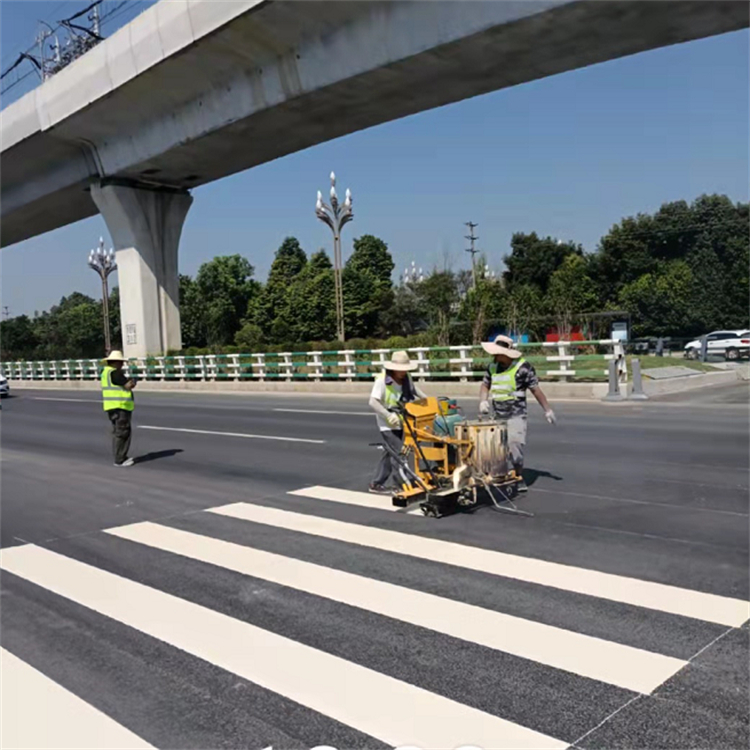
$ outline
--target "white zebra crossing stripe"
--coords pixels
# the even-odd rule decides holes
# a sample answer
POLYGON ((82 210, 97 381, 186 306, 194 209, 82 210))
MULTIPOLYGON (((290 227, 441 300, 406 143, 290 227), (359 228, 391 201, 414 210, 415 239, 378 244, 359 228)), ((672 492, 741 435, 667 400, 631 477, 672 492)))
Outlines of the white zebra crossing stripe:
POLYGON ((112 535, 303 591, 515 655, 583 676, 638 692, 649 693, 686 665, 685 661, 561 629, 357 575, 149 522, 144 522, 108 530, 112 535))
POLYGON ((4 649, 0 649, 0 667, 2 674, 0 747, 18 750, 36 748, 54 748, 58 750, 131 750, 153 748, 148 743, 98 710, 4 649))
POLYGON ((469 744, 492 749, 564 750, 569 744, 281 636, 171 595, 33 545, 0 550, 0 568, 101 614, 140 631, 393 746, 414 745, 424 748, 452 748, 469 744))
POLYGON ((390 496, 376 495, 368 493, 322 486, 313 486, 286 493, 291 495, 323 500, 332 502, 388 511, 397 511, 401 509, 392 504, 390 496))
POLYGON ((750 618, 750 602, 578 567, 479 548, 417 535, 387 530, 244 503, 237 503, 207 510, 217 514, 405 555, 609 600, 733 627, 738 627, 750 618))

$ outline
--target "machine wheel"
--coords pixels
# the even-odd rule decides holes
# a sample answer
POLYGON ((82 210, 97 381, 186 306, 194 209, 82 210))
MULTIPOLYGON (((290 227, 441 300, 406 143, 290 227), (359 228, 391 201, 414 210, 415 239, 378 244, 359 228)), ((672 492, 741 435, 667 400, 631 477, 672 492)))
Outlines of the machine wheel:
POLYGON ((735 361, 739 360, 740 356, 739 351, 735 348, 730 348, 725 351, 725 360, 730 361, 735 361))
POLYGON ((685 355, 687 359, 694 360, 698 358, 698 350, 694 348, 691 348, 687 350, 685 355))

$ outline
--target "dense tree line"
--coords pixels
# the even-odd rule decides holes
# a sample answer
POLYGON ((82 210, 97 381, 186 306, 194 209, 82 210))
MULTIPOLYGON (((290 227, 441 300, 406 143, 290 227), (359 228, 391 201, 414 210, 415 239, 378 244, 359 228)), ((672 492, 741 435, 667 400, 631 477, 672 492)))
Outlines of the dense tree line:
MULTIPOLYGON (((103 356, 105 349, 101 300, 97 300, 75 291, 47 311, 30 316, 22 315, 0 322, 0 353, 3 361, 71 359, 96 357, 103 356)), ((119 293, 117 287, 110 293, 109 316, 112 341, 117 342, 121 341, 119 293)))
MULTIPOLYGON (((656 213, 625 218, 609 230, 593 253, 585 253, 580 245, 530 233, 514 233, 502 276, 490 277, 482 272, 486 259, 478 261, 476 279, 470 270, 435 269, 420 281, 392 283, 394 264, 387 244, 371 234, 356 238, 342 273, 347 340, 363 346, 394 337, 438 344, 478 341, 495 331, 527 332, 538 339, 552 326, 563 332, 603 311, 625 311, 631 315, 634 335, 694 336, 715 328, 748 326, 750 248, 748 204, 734 204, 724 195, 701 196, 691 204, 681 201, 664 204, 656 213)), ((241 255, 217 257, 201 266, 195 277, 179 277, 184 349, 257 350, 322 345, 335 339, 334 276, 330 257, 321 249, 308 257, 296 239, 289 236, 277 250, 265 285, 254 279, 254 267, 241 255)), ((98 356, 103 350, 100 302, 76 293, 40 316, 15 318, 1 323, 3 359, 98 356)), ((119 314, 115 290, 112 307, 113 340, 119 340, 119 314)), ((605 335, 607 326, 594 334, 605 335)))

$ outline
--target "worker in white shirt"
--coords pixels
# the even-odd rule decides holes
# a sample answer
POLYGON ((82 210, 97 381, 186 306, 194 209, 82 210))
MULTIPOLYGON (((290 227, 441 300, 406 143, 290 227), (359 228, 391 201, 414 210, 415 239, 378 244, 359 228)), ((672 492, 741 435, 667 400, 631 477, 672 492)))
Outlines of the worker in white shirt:
MULTIPOLYGON (((401 404, 428 397, 412 380, 408 373, 417 368, 417 363, 412 363, 406 351, 396 351, 389 362, 385 364, 385 371, 376 378, 371 394, 369 404, 375 413, 382 440, 396 451, 400 451, 403 440, 403 426, 401 417, 397 412, 401 404)), ((392 472, 391 457, 385 449, 373 479, 369 486, 369 491, 378 494, 389 494, 392 492, 385 486, 392 472)))

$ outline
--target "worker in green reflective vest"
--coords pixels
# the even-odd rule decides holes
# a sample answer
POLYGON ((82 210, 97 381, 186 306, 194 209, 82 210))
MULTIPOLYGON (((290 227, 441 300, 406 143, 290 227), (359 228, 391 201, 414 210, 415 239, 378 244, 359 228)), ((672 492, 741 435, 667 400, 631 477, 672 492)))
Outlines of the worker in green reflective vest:
MULTIPOLYGON (((417 369, 418 364, 411 361, 406 351, 398 351, 393 353, 391 361, 384 363, 384 372, 376 377, 369 402, 370 407, 375 413, 382 440, 397 452, 401 450, 403 439, 403 426, 401 417, 397 412, 400 405, 419 399, 427 398, 426 394, 415 384, 409 375, 410 371, 417 369)), ((375 494, 391 494, 392 490, 385 486, 392 472, 391 458, 388 452, 384 451, 368 490, 375 494)))
POLYGON ((134 397, 133 390, 136 385, 135 381, 127 376, 124 371, 125 358, 121 352, 116 350, 111 352, 105 360, 105 366, 101 375, 101 380, 103 407, 112 425, 112 443, 115 467, 130 467, 136 462, 128 456, 131 440, 131 421, 134 408, 134 397))
MULTIPOLYGON (((524 454, 527 432, 527 404, 526 393, 529 389, 544 410, 544 415, 548 423, 555 424, 556 417, 545 395, 539 386, 539 381, 533 365, 525 360, 520 351, 513 348, 515 342, 509 337, 500 334, 491 342, 482 342, 483 349, 494 357, 494 362, 487 367, 480 390, 479 415, 494 414, 495 418, 506 421, 507 425, 508 448, 516 474, 521 478, 524 461, 524 454)), ((527 491, 528 488, 523 479, 518 487, 519 491, 527 491)))

